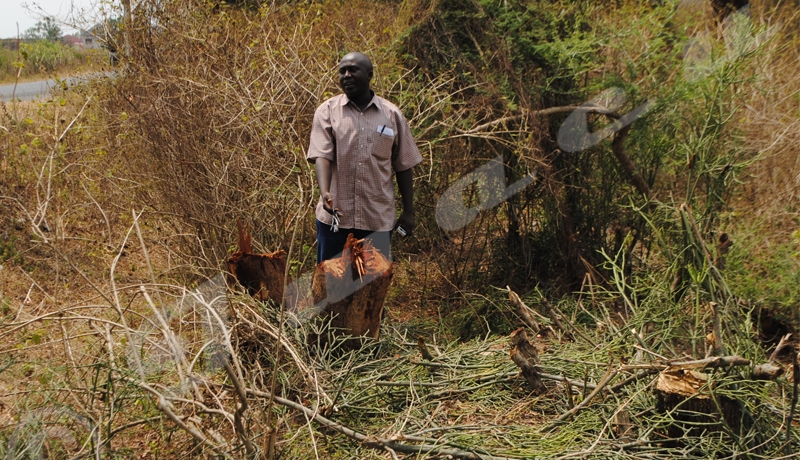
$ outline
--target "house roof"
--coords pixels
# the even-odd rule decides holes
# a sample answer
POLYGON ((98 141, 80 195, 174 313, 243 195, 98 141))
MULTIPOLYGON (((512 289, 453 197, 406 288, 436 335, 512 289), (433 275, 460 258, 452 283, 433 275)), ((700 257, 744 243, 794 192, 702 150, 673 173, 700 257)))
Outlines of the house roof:
POLYGON ((62 42, 66 44, 73 45, 84 43, 83 42, 82 38, 79 37, 74 35, 64 35, 62 38, 62 42))

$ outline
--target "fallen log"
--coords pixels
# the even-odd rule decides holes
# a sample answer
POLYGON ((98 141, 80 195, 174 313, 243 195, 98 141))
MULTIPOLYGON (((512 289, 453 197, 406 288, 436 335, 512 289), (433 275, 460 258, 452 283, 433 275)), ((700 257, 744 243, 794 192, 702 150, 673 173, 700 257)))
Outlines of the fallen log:
POLYGON ((258 300, 265 301, 269 299, 280 305, 283 300, 284 294, 286 259, 284 251, 280 250, 270 253, 256 254, 252 253, 252 240, 249 225, 245 228, 239 220, 237 224, 239 234, 238 239, 239 249, 228 258, 226 262, 228 269, 238 283, 242 285, 251 296, 258 300))
MULTIPOLYGON (((361 336, 378 339, 385 298, 392 278, 392 263, 367 239, 358 240, 350 233, 344 248, 341 257, 325 261, 317 265, 313 277, 312 288, 314 305, 322 311, 320 317, 330 326, 332 334, 341 333, 356 337, 361 336)), ((347 340, 348 347, 356 347, 360 343, 359 339, 347 340)))

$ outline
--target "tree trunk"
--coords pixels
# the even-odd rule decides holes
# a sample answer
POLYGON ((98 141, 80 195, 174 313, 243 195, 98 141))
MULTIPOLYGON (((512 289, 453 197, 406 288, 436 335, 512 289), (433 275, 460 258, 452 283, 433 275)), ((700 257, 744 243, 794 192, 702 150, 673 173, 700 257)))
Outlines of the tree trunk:
MULTIPOLYGON (((317 265, 313 278, 313 300, 317 308, 323 309, 322 318, 329 322, 333 334, 339 333, 355 336, 362 336, 378 339, 384 303, 392 276, 392 263, 374 247, 368 239, 356 240, 350 233, 341 257, 325 261, 317 265)), ((358 346, 360 340, 354 339, 347 342, 350 347, 358 346)))
POLYGON ((249 226, 245 229, 240 221, 238 222, 239 236, 239 250, 233 254, 227 261, 227 265, 231 274, 247 291, 253 297, 258 300, 265 301, 269 299, 280 305, 283 300, 284 294, 286 261, 284 252, 280 250, 272 253, 252 254, 251 236, 249 226))
POLYGON ((656 408, 659 413, 671 413, 675 421, 668 426, 667 437, 674 440, 690 436, 698 436, 705 432, 725 431, 726 426, 734 436, 747 431, 749 418, 743 413, 744 407, 740 402, 725 396, 713 393, 709 388, 708 374, 690 370, 677 370, 675 371, 665 371, 660 374, 655 385, 656 408))
POLYGON ((123 42, 125 57, 128 60, 131 56, 131 39, 130 39, 132 27, 132 11, 131 4, 130 0, 122 0, 123 12, 123 27, 122 25, 123 42))

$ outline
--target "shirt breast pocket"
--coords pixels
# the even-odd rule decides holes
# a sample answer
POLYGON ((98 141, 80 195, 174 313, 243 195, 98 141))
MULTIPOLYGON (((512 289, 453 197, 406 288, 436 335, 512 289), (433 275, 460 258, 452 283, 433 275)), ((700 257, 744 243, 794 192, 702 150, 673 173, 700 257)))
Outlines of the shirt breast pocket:
POLYGON ((391 157, 393 144, 395 139, 394 135, 388 135, 385 133, 375 132, 372 136, 373 144, 372 155, 380 159, 390 159, 391 157))

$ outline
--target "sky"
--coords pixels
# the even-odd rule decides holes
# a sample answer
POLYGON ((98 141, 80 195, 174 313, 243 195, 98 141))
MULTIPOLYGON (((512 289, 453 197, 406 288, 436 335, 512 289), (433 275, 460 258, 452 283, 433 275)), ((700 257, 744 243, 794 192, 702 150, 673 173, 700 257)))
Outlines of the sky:
POLYGON ((3 0, 4 5, 0 10, 0 38, 12 38, 17 36, 17 23, 19 23, 19 31, 21 35, 29 28, 34 26, 45 15, 53 16, 58 21, 63 33, 67 34, 75 32, 77 26, 93 23, 95 7, 99 0, 3 0), (27 10, 24 5, 28 6, 27 10))

